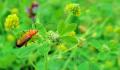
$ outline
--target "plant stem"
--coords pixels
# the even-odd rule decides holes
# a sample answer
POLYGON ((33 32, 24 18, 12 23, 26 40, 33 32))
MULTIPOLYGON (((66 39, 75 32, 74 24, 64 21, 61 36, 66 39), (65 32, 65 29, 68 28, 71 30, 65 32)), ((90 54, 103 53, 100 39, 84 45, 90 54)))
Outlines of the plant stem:
POLYGON ((45 57, 45 70, 48 70, 48 53, 44 55, 45 57))
POLYGON ((60 70, 65 70, 65 69, 69 63, 71 59, 74 55, 77 48, 77 45, 73 46, 76 48, 72 49, 72 51, 70 55, 63 66, 64 67, 60 70))
POLYGON ((69 21, 72 15, 73 14, 69 14, 66 19, 65 22, 65 23, 69 23, 71 21, 69 21))

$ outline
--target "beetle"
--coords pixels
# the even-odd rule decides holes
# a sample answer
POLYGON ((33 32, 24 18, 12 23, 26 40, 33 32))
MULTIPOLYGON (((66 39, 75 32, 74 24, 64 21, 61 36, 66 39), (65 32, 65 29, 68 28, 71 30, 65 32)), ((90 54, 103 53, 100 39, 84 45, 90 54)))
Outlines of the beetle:
POLYGON ((39 30, 30 30, 26 32, 21 38, 16 41, 16 45, 17 47, 21 47, 27 43, 38 31, 39 30))

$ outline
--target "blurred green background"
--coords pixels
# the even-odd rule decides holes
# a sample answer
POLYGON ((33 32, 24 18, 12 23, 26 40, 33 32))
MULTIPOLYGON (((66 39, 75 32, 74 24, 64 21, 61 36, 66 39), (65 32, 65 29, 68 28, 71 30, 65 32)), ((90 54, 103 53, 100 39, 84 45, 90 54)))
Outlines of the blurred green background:
MULTIPOLYGON (((36 57, 39 53, 38 52, 34 53, 30 53, 30 51, 35 51, 37 45, 33 43, 34 44, 29 47, 17 49, 15 49, 12 47, 16 44, 13 44, 20 35, 24 30, 28 30, 32 28, 34 28, 34 26, 33 26, 35 22, 30 18, 27 16, 29 15, 28 10, 31 6, 31 5, 35 0, 0 0, 0 70, 9 70, 10 68, 14 70, 19 70, 23 66, 23 70, 34 70, 85 70, 120 70, 120 18, 120 0, 36 0, 37 3, 38 3, 38 7, 35 11, 36 15, 36 18, 40 20, 38 21, 43 24, 43 26, 46 30, 47 31, 51 30, 53 31, 57 31, 57 27, 60 23, 64 23, 66 21, 67 17, 65 13, 65 6, 70 3, 72 3, 79 4, 80 8, 80 16, 75 16, 71 17, 67 23, 77 25, 76 29, 75 30, 77 39, 80 39, 80 45, 82 42, 82 46, 77 48, 77 50, 73 49, 75 51, 70 57, 71 51, 64 54, 59 53, 55 53, 51 55, 45 55, 41 53, 42 54, 40 58, 36 58, 36 57), (10 13, 10 12, 13 8, 17 8, 18 10, 18 15, 20 23, 20 28, 11 32, 6 32, 5 29, 4 25, 6 18, 10 13), (27 62, 29 64, 26 64, 26 60, 35 60, 39 59, 39 61, 38 62, 34 64, 27 62), (8 36, 10 34, 14 35, 15 39, 15 41, 11 41, 12 36, 8 36), (48 61, 46 63, 46 58, 47 57, 48 61), (25 56, 28 54, 31 56, 25 56), (33 56, 30 54, 33 54, 35 54, 33 56), (45 58, 42 56, 47 56, 45 57, 45 58), (24 66, 25 64, 26 66, 25 68, 24 66), (62 59, 60 58, 63 57, 62 59)), ((49 46, 46 43, 42 45, 49 46)), ((43 53, 45 53, 46 49, 44 49, 43 53)), ((70 29, 72 28, 67 28, 70 29)))

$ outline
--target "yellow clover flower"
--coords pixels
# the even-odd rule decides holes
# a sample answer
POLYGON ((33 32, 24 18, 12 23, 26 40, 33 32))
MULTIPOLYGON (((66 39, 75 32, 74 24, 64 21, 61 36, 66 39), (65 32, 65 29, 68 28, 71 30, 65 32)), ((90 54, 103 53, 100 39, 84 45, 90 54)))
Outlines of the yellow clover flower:
POLYGON ((75 31, 72 31, 68 33, 68 36, 75 36, 76 35, 75 31))
POLYGON ((79 4, 69 3, 71 4, 67 4, 65 7, 65 12, 67 13, 71 13, 76 16, 79 16, 80 14, 80 8, 79 4))
POLYGON ((112 25, 108 25, 107 27, 106 25, 106 32, 111 33, 109 32, 113 32, 113 28, 114 29, 112 25))
POLYGON ((13 8, 11 11, 11 14, 18 14, 18 9, 17 8, 13 8))
POLYGON ((9 14, 7 18, 6 18, 4 26, 5 26, 5 30, 8 31, 18 27, 19 25, 19 19, 17 15, 15 14, 11 14, 10 16, 9 14))
POLYGON ((16 39, 15 38, 12 34, 8 34, 7 36, 7 40, 10 42, 12 42, 16 39))
POLYGON ((63 44, 59 44, 57 47, 58 50, 61 51, 66 51, 68 48, 63 44))

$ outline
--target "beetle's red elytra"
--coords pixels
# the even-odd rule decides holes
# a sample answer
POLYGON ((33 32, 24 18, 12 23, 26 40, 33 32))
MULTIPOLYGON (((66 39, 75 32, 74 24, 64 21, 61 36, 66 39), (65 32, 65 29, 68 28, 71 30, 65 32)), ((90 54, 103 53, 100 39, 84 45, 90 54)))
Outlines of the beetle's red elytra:
POLYGON ((37 30, 30 30, 26 32, 21 38, 17 40, 16 45, 18 47, 20 47, 26 44, 32 37, 33 36, 39 31, 37 30))

